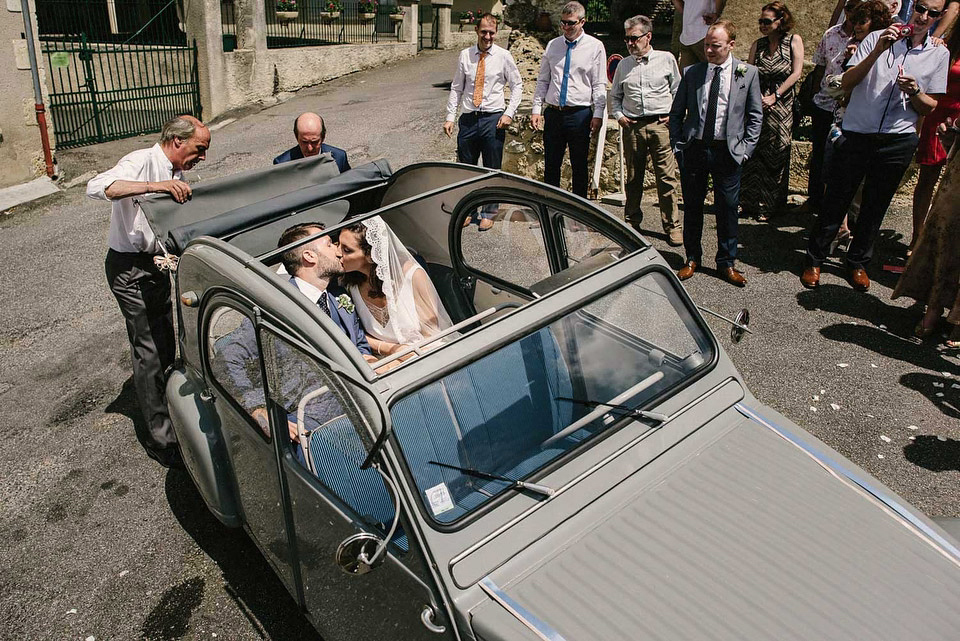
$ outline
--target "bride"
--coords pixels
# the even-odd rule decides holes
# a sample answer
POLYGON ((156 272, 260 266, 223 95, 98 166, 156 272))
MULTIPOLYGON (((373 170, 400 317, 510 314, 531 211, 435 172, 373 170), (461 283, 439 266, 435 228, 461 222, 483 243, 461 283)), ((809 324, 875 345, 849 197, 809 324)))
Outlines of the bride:
POLYGON ((416 261, 380 217, 376 216, 340 230, 339 243, 344 274, 340 278, 341 284, 348 289, 372 349, 376 355, 386 356, 450 327, 452 323, 443 307, 436 290, 425 271, 416 261))

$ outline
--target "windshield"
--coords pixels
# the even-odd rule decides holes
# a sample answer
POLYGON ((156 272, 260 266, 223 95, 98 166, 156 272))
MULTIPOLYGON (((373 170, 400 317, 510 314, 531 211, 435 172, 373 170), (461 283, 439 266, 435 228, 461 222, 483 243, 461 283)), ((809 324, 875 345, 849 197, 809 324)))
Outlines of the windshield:
MULTIPOLYGON (((521 483, 550 462, 610 428, 625 411, 648 407, 652 398, 677 385, 713 359, 712 342, 689 313, 666 276, 654 270, 539 329, 400 399, 391 409, 393 428, 427 511, 438 523, 450 523, 473 511, 505 491, 529 491, 521 483), (598 408, 590 403, 619 405, 626 409, 598 408)), ((647 430, 650 425, 630 422, 630 429, 647 430)))

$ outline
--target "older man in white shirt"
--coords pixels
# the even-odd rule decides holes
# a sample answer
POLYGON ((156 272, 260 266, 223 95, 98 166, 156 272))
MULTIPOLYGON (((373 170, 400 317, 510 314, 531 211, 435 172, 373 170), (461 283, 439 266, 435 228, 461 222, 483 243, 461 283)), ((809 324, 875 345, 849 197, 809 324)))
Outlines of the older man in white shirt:
POLYGON ((586 198, 588 185, 588 158, 590 135, 598 131, 604 117, 606 94, 605 48, 601 42, 583 31, 585 9, 579 2, 568 2, 562 9, 560 22, 563 35, 550 41, 544 52, 533 100, 531 122, 535 129, 542 129, 545 154, 545 182, 559 187, 563 157, 569 145, 572 172, 572 192, 586 198))
POLYGON ((652 48, 652 19, 639 15, 625 20, 625 41, 630 56, 620 62, 614 75, 611 93, 612 113, 621 126, 625 151, 625 220, 639 231, 643 215, 641 208, 647 153, 651 157, 655 174, 663 229, 671 246, 683 245, 682 224, 677 201, 678 182, 677 167, 670 143, 668 123, 670 109, 680 81, 680 74, 675 58, 668 52, 657 51, 652 48))
MULTIPOLYGON (((506 128, 511 124, 522 98, 522 80, 514 59, 510 52, 494 43, 498 28, 498 19, 489 12, 480 17, 475 28, 478 37, 477 44, 461 51, 449 94, 446 119, 442 128, 449 138, 452 134, 458 106, 461 112, 457 142, 458 162, 474 165, 481 159, 484 167, 497 169, 501 167, 506 128), (504 89, 509 85, 511 101, 506 105, 504 89)), ((481 231, 492 228, 491 213, 482 213, 478 224, 481 231)))
POLYGON ((175 359, 176 348, 173 325, 169 275, 153 261, 163 250, 135 200, 136 196, 153 193, 168 193, 178 202, 184 202, 191 196, 191 187, 181 180, 182 171, 205 159, 205 153, 210 143, 210 132, 204 124, 191 116, 178 116, 167 121, 162 129, 159 143, 148 149, 135 151, 123 157, 116 166, 94 177, 87 183, 87 195, 96 199, 113 201, 105 269, 108 281, 125 319, 132 352, 134 379, 144 424, 135 423, 138 438, 149 455, 165 466, 181 465, 180 454, 165 403, 163 372, 175 359))

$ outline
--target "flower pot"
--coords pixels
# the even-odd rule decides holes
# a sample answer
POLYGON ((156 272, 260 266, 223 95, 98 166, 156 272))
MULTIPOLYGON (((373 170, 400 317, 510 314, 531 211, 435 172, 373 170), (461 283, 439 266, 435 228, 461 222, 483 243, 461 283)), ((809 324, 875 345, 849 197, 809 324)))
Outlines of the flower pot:
POLYGON ((376 18, 376 13, 372 12, 359 12, 359 16, 362 21, 370 21, 376 18))
POLYGON ((341 13, 338 10, 333 12, 320 12, 319 15, 322 22, 329 23, 339 18, 341 13))
POLYGON ((389 17, 391 21, 395 23, 404 21, 403 20, 404 16, 403 14, 390 14, 389 17))
POLYGON ((278 22, 283 23, 290 22, 294 20, 298 17, 299 13, 298 11, 281 11, 277 10, 276 13, 276 18, 278 22))

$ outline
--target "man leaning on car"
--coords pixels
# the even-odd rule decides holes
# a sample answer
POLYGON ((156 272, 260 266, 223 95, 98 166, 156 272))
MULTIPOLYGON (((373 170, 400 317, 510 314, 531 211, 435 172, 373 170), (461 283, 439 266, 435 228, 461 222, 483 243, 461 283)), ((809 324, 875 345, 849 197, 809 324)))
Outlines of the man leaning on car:
POLYGON ((117 165, 91 179, 87 185, 87 195, 92 198, 112 201, 112 207, 105 269, 108 282, 124 317, 132 354, 134 380, 139 404, 145 422, 142 426, 135 421, 138 439, 148 454, 164 466, 182 466, 182 461, 166 405, 164 390, 164 371, 173 362, 176 352, 169 276, 156 262, 164 253, 134 197, 152 193, 168 193, 181 204, 191 196, 191 187, 181 180, 183 172, 204 159, 211 140, 210 130, 193 116, 183 115, 169 119, 163 126, 159 142, 148 149, 135 151, 121 158, 117 165))

